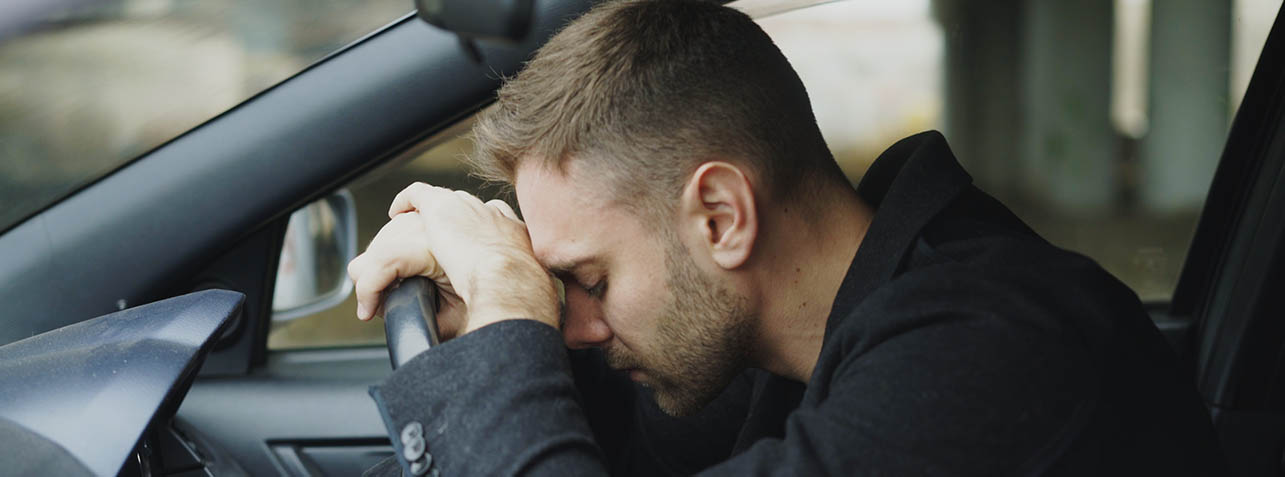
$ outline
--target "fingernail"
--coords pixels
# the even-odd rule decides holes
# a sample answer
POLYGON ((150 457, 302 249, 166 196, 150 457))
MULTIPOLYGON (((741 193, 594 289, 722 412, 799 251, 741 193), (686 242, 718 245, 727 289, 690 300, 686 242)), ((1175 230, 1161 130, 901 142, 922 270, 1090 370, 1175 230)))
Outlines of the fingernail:
POLYGON ((362 303, 358 303, 357 310, 357 315, 358 319, 362 320, 366 320, 368 315, 368 311, 366 306, 362 303))

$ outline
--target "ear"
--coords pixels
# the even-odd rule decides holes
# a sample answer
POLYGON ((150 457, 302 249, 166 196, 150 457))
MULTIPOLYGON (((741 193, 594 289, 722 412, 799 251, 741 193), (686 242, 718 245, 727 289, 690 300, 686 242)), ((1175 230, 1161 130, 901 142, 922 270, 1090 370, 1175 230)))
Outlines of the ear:
POLYGON ((700 165, 687 182, 680 200, 680 222, 687 231, 694 231, 701 241, 701 246, 720 267, 730 270, 742 266, 750 257, 757 235, 758 222, 754 190, 742 168, 728 162, 712 161, 700 165))

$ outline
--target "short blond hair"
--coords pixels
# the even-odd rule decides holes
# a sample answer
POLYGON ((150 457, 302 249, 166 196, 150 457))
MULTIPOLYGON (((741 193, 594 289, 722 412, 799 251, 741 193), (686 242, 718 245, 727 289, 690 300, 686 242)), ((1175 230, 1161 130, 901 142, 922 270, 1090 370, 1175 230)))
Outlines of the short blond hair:
POLYGON ((521 72, 502 86, 495 105, 483 111, 474 127, 475 153, 470 157, 476 175, 512 185, 520 161, 535 160, 562 172, 567 160, 584 161, 616 201, 649 210, 671 210, 685 181, 700 163, 710 160, 726 160, 748 166, 756 192, 789 201, 807 180, 846 181, 817 128, 805 88, 790 64, 764 31, 744 13, 712 2, 688 0, 630 0, 602 3, 567 26, 542 47, 521 72))

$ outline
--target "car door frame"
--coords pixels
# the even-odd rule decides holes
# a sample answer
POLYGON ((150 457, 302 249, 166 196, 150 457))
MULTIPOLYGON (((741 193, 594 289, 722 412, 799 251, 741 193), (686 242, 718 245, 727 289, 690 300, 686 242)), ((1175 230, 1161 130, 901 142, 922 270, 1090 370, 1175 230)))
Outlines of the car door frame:
POLYGON ((1190 357, 1196 387, 1209 408, 1226 453, 1237 475, 1278 475, 1282 468, 1282 452, 1285 448, 1285 344, 1285 248, 1285 26, 1279 11, 1231 128, 1168 313, 1186 321, 1196 330, 1180 351, 1190 357))

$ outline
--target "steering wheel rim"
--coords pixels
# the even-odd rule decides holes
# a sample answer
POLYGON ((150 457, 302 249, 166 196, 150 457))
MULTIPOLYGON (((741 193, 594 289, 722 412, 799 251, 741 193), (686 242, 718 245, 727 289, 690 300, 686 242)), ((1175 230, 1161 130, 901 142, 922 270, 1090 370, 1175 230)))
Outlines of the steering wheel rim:
POLYGON ((437 287, 426 277, 412 277, 403 280, 394 288, 386 292, 383 305, 386 337, 392 368, 396 369, 421 353, 440 343, 436 319, 437 287))

